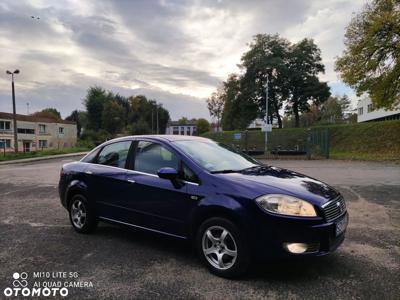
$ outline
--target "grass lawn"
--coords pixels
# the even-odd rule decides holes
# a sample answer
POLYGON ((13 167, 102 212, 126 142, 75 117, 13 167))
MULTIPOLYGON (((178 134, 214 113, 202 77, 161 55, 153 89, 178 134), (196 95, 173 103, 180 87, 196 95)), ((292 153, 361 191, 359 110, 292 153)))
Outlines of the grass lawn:
MULTIPOLYGON (((362 123, 324 126, 318 126, 311 128, 320 129, 328 128, 329 132, 329 140, 330 150, 329 156, 331 159, 352 160, 381 161, 400 161, 400 120, 395 120, 391 121, 371 122, 362 123)), ((301 149, 306 149, 307 128, 286 128, 284 129, 274 129, 268 135, 268 145, 269 149, 275 149, 278 145, 283 149, 293 149, 295 146, 301 149)), ((237 146, 241 149, 245 149, 245 131, 226 131, 218 133, 207 133, 203 136, 231 145, 237 146), (241 139, 236 140, 233 138, 235 133, 241 133, 241 139)), ((264 133, 259 131, 248 131, 248 141, 249 149, 258 149, 262 151, 265 140, 264 133)), ((289 159, 282 156, 281 159, 289 159)))
POLYGON ((89 148, 85 147, 74 147, 72 148, 66 148, 58 150, 59 149, 52 149, 40 151, 34 151, 27 153, 17 153, 19 154, 11 153, 7 153, 4 156, 4 152, 0 152, 0 161, 6 161, 19 159, 30 158, 47 156, 63 154, 77 153, 82 152, 86 152, 90 150, 89 148))

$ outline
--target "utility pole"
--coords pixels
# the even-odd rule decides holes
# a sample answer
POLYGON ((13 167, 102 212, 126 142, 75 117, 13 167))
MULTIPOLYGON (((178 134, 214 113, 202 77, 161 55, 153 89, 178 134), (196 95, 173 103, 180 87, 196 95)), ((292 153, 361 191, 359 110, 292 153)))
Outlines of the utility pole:
POLYGON ((20 71, 17 68, 14 72, 10 72, 8 69, 6 72, 6 74, 11 75, 12 79, 12 92, 13 110, 13 119, 14 137, 14 149, 15 153, 18 153, 18 144, 17 129, 16 110, 15 97, 14 78, 14 74, 19 74, 20 71))
POLYGON ((151 133, 154 134, 154 118, 153 114, 154 110, 152 107, 151 122, 151 133))
POLYGON ((156 106, 156 122, 157 134, 159 134, 159 120, 158 107, 158 103, 156 106))
POLYGON ((29 109, 30 103, 28 102, 26 103, 27 107, 27 115, 29 115, 29 109))
POLYGON ((266 111, 265 120, 266 118, 265 124, 266 122, 265 131, 265 154, 267 157, 267 146, 268 128, 268 97, 269 81, 269 77, 267 73, 266 88, 265 86, 266 102, 266 111))

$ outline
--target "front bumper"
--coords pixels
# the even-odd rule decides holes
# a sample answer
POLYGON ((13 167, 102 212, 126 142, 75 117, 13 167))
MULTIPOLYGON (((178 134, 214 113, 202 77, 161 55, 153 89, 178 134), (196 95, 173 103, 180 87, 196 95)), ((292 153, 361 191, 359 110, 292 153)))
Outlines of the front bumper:
POLYGON ((348 212, 331 222, 326 222, 323 218, 317 217, 309 220, 300 218, 279 216, 270 216, 266 217, 264 214, 256 220, 256 229, 253 235, 255 248, 254 253, 257 259, 264 260, 273 257, 292 257, 321 256, 326 255, 336 250, 341 245, 344 240, 348 219, 348 212), (299 243, 312 245, 311 251, 298 254, 289 252, 286 246, 289 243, 299 243), (345 218, 346 225, 343 231, 338 234, 336 232, 337 224, 345 218))

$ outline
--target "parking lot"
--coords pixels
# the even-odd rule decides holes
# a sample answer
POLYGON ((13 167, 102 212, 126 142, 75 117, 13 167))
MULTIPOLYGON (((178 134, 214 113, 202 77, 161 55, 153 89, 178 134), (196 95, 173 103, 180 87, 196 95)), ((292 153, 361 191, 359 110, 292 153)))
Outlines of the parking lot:
POLYGON ((82 299, 167 298, 208 298, 221 299, 244 298, 317 299, 400 299, 400 165, 387 163, 326 161, 272 161, 268 164, 285 167, 323 180, 340 190, 345 197, 350 215, 350 221, 345 242, 333 255, 311 260, 276 261, 254 267, 242 280, 227 280, 213 276, 202 266, 189 246, 182 242, 156 235, 102 223, 94 235, 83 235, 75 233, 69 224, 67 212, 60 204, 57 189, 58 178, 61 165, 74 159, 58 159, 26 164, 0 166, 0 298, 4 297, 4 289, 12 285, 14 272, 26 272, 30 276, 35 272, 78 272, 80 282, 91 282, 93 286, 69 288, 69 297, 82 299))

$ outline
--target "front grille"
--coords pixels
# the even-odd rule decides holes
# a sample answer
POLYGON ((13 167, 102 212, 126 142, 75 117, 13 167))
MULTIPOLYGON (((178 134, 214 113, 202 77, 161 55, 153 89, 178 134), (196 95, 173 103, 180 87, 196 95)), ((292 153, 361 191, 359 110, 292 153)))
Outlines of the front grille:
POLYGON ((323 210, 324 216, 327 222, 330 222, 343 215, 346 211, 346 205, 344 200, 342 196, 339 196, 339 197, 335 199, 330 201, 322 206, 323 210))

